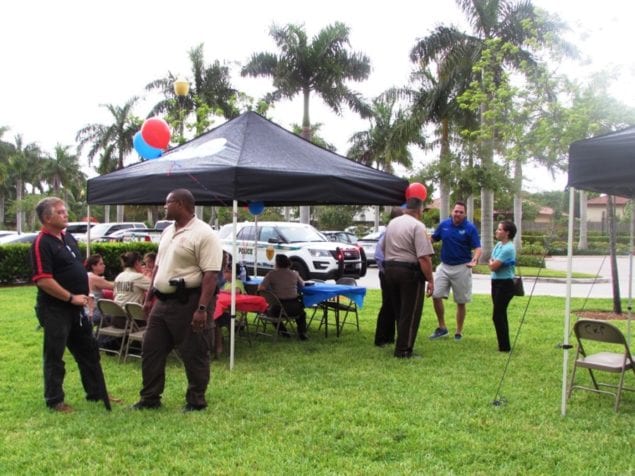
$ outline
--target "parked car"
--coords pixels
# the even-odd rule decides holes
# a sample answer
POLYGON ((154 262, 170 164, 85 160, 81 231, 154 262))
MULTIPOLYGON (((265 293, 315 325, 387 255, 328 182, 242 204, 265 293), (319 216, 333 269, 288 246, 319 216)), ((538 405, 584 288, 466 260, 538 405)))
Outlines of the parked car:
POLYGON ((131 228, 116 231, 111 234, 95 240, 104 242, 115 241, 121 242, 142 241, 159 243, 163 230, 151 229, 131 228))
POLYGON ((8 236, 10 235, 14 235, 18 232, 10 230, 0 230, 0 237, 8 236))
MULTIPOLYGON (((141 222, 115 222, 111 223, 103 223, 97 224, 90 229, 90 235, 91 241, 96 241, 117 231, 127 229, 147 229, 147 226, 141 222)), ((87 234, 82 234, 75 237, 80 241, 87 241, 87 234)))
POLYGON ((322 234, 326 236, 329 241, 333 241, 342 243, 355 244, 359 241, 356 235, 352 233, 344 231, 321 231, 322 234))
MULTIPOLYGON (((89 223, 87 222, 69 222, 66 228, 66 232, 70 233, 77 239, 82 236, 85 236, 87 232, 89 223)), ((90 223, 91 230, 97 223, 90 223)))
MULTIPOLYGON (((356 246, 345 243, 332 242, 310 225, 290 222, 258 222, 258 226, 250 222, 239 223, 237 236, 239 260, 246 266, 248 273, 253 274, 255 260, 253 256, 257 256, 257 267, 258 275, 264 275, 274 267, 276 253, 286 254, 292 262, 292 268, 298 271, 303 279, 337 279, 344 276, 358 278, 365 274, 365 267, 362 262, 360 251, 356 246)), ((224 249, 228 252, 232 253, 231 225, 225 225, 219 232, 224 249)))
POLYGON ((375 264, 375 258, 374 258, 376 246, 383 232, 384 231, 376 231, 368 234, 358 240, 357 245, 363 248, 366 255, 367 263, 370 264, 375 264))
POLYGON ((19 233, 21 234, 15 233, 0 237, 0 245, 17 244, 23 243, 24 244, 28 244, 32 243, 39 234, 35 232, 33 233, 19 233))
POLYGON ((154 229, 158 230, 162 230, 166 228, 170 225, 174 223, 174 221, 172 220, 158 220, 155 224, 155 225, 154 229))

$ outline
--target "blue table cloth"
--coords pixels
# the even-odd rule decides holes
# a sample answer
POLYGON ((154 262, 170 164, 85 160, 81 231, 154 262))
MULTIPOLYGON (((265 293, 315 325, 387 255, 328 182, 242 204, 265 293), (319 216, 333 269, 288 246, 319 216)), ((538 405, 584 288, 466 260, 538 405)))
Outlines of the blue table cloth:
MULTIPOLYGON (((366 292, 366 288, 362 287, 347 285, 342 285, 326 283, 315 283, 312 285, 306 286, 301 290, 305 306, 310 307, 337 296, 343 296, 351 300, 360 308, 362 308, 366 292)), ((259 285, 262 281, 263 277, 251 277, 246 283, 259 285)))

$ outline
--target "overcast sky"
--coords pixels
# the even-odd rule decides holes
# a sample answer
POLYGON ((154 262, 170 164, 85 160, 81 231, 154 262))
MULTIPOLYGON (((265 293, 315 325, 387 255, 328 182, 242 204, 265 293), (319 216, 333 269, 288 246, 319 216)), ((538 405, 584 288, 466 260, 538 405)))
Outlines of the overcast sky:
MULTIPOLYGON (((11 141, 18 132, 28 142, 38 142, 44 150, 51 152, 56 143, 73 146, 76 132, 88 123, 109 122, 109 115, 99 104, 121 105, 134 95, 145 96, 144 86, 150 81, 165 76, 168 70, 176 74, 190 75, 187 51, 200 43, 205 43, 205 59, 208 64, 216 59, 244 63, 254 51, 277 51, 268 33, 271 24, 302 23, 310 36, 334 21, 342 21, 350 27, 351 48, 369 55, 373 70, 368 81, 350 86, 370 98, 392 86, 405 84, 412 67, 408 55, 416 39, 425 36, 438 24, 453 24, 467 28, 454 0, 368 2, 323 0, 317 4, 283 0, 214 2, 149 0, 113 0, 108 2, 21 0, 16 2, 4 2, 1 8, 3 23, 0 33, 0 126, 11 127, 2 139, 11 141)), ((622 75, 612 91, 626 104, 635 107, 635 60, 626 47, 632 44, 633 0, 534 0, 534 4, 558 15, 572 27, 567 37, 589 58, 585 65, 563 65, 562 69, 580 78, 592 71, 619 65, 622 75)), ((345 154, 351 134, 369 126, 348 112, 339 117, 312 98, 311 121, 323 123, 322 135, 338 147, 338 152, 345 154)), ((302 120, 302 103, 298 100, 279 103, 270 113, 273 120, 286 128, 302 120)), ((236 87, 256 97, 271 89, 269 80, 242 78, 237 75, 232 78, 236 87)), ((563 189, 565 182, 562 177, 553 182, 531 178, 528 189, 563 189)), ((142 104, 135 112, 142 117, 147 114, 149 104, 142 104)))

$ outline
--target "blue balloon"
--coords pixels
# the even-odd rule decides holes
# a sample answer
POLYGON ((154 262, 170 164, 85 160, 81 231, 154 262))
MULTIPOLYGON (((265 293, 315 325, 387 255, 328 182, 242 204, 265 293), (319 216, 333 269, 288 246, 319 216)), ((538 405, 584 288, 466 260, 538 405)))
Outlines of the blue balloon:
POLYGON ((143 158, 149 160, 157 158, 162 155, 162 150, 151 146, 146 143, 142 136, 140 131, 135 134, 133 140, 133 144, 134 148, 139 155, 143 158))
POLYGON ((262 214, 265 208, 264 202, 260 201, 253 201, 248 203, 248 209, 251 214, 256 216, 262 214))

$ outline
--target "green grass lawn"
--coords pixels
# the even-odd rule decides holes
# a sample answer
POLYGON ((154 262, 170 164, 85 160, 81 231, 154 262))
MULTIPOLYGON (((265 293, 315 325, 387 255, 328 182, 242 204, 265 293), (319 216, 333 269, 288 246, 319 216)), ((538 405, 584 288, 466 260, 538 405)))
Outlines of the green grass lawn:
MULTIPOLYGON (((526 266, 516 267, 518 275, 519 271, 522 276, 530 277, 539 276, 543 278, 560 278, 565 279, 567 275, 564 271, 542 268, 526 266)), ((480 264, 473 268, 474 273, 479 274, 484 274, 489 275, 491 272, 486 264, 480 264)), ((572 272, 572 278, 579 278, 592 279, 597 276, 591 274, 578 272, 572 272)))
MULTIPOLYGON (((73 414, 56 414, 46 409, 42 398, 41 337, 33 315, 34 287, 0 288, 0 474, 396 474, 634 474, 635 393, 625 393, 619 414, 615 414, 611 397, 584 392, 574 393, 566 417, 560 417, 562 351, 555 346, 562 342, 564 302, 561 298, 533 297, 501 391, 507 403, 502 406, 491 405, 508 356, 497 351, 489 297, 479 294, 469 306, 463 342, 455 343, 452 339, 430 342, 426 336, 436 327, 431 304, 427 299, 416 349, 424 358, 405 361, 392 358, 392 349, 373 347, 374 324, 380 301, 379 291, 369 291, 361 315, 361 332, 349 325, 338 340, 332 332, 327 339, 313 327, 310 342, 283 339, 275 344, 260 338, 250 347, 245 339, 238 339, 236 369, 229 371, 227 361, 213 362, 208 411, 192 414, 181 414, 186 381, 183 368, 176 360, 170 361, 162 410, 134 412, 128 407, 138 399, 141 377, 138 359, 120 365, 114 357, 102 356, 110 393, 125 400, 108 414, 100 403, 85 402, 74 359, 67 355, 66 401, 77 409, 73 414)), ((515 298, 510 305, 512 336, 516 333, 528 297, 515 298)), ((596 300, 591 307, 610 309, 610 300, 596 300)), ((453 322, 454 305, 447 304, 449 322, 453 322)), ((574 310, 583 300, 574 300, 574 310)))

